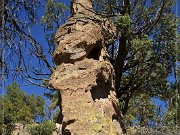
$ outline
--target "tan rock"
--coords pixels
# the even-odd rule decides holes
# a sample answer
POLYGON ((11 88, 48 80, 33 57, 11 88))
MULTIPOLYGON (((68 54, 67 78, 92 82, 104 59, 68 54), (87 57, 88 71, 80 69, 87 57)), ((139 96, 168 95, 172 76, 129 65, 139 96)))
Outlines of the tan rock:
MULTIPOLYGON (((92 24, 83 24, 82 26, 81 22, 78 22, 69 27, 68 28, 71 29, 71 32, 67 33, 66 36, 62 36, 62 35, 57 38, 58 45, 54 53, 54 59, 56 63, 56 64, 67 63, 72 63, 75 61, 79 61, 86 57, 95 49, 97 50, 97 53, 100 53, 100 49, 102 48, 102 40, 101 31, 100 27, 92 24)), ((67 28, 65 27, 61 27, 58 31, 57 33, 65 31, 67 28)))
MULTIPOLYGON (((63 64, 57 67, 56 72, 55 72, 52 74, 50 84, 55 88, 59 90, 62 90, 71 89, 75 91, 79 89, 86 89, 86 91, 93 89, 91 88, 98 85, 97 82, 102 80, 102 83, 106 84, 107 83, 110 87, 113 82, 112 66, 108 62, 104 61, 102 62, 97 60, 89 59, 84 59, 84 60, 76 62, 73 64, 63 64)), ((101 85, 103 84, 98 84, 101 85)))
POLYGON ((71 5, 71 13, 72 15, 77 14, 83 14, 90 15, 94 15, 93 10, 93 5, 92 7, 93 0, 72 0, 71 5))
POLYGON ((118 112, 117 101, 116 95, 114 89, 114 72, 113 67, 109 61, 108 56, 105 45, 105 41, 108 34, 113 32, 114 30, 110 28, 111 22, 104 23, 102 19, 97 16, 92 16, 92 0, 73 0, 71 8, 72 12, 71 16, 65 24, 58 29, 55 37, 57 41, 57 46, 54 53, 54 60, 57 65, 57 67, 54 72, 51 76, 50 85, 56 89, 61 91, 62 102, 61 103, 62 107, 63 119, 62 123, 63 129, 63 135, 118 135, 123 134, 118 120, 116 119, 119 114, 118 112))

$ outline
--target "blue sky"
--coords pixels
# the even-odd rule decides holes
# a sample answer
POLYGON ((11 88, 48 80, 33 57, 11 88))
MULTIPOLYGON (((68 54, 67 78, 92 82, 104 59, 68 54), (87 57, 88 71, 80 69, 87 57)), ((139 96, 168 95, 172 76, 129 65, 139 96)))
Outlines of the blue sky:
MULTIPOLYGON (((24 91, 28 94, 34 93, 35 95, 39 95, 43 96, 43 92, 47 91, 47 89, 40 87, 32 85, 28 82, 27 81, 23 81, 23 82, 19 80, 18 82, 16 79, 15 83, 16 81, 24 91)), ((40 24, 36 24, 38 25, 33 26, 31 30, 31 33, 34 38, 43 45, 46 46, 47 44, 45 39, 44 38, 43 28, 40 24)), ((5 86, 6 86, 12 83, 13 82, 12 77, 8 77, 10 78, 5 79, 5 86)), ((69 8, 70 3, 70 0, 59 0, 57 1, 65 3, 69 8)), ((38 13, 39 16, 42 16, 44 13, 43 14, 44 10, 45 9, 40 9, 38 13)), ((32 62, 34 62, 33 60, 32 62)))
MULTIPOLYGON (((43 37, 43 27, 40 25, 36 25, 38 26, 34 26, 32 30, 32 34, 35 38, 36 39, 38 40, 36 41, 40 41, 43 45, 47 45, 47 44, 44 38, 43 37)), ((28 93, 28 94, 33 93, 37 95, 39 95, 43 96, 43 92, 45 92, 48 90, 46 89, 41 87, 29 85, 30 86, 22 86, 20 87, 28 93)), ((70 5, 70 0, 57 0, 60 2, 64 3, 69 7, 68 5, 70 5)))

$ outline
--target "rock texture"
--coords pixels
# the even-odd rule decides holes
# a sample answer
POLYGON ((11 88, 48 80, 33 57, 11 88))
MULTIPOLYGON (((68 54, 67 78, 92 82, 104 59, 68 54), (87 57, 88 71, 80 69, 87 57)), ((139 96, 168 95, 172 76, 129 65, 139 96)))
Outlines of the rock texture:
POLYGON ((116 95, 114 89, 114 81, 113 68, 111 64, 108 60, 108 56, 104 42, 105 42, 107 35, 112 35, 113 29, 108 21, 106 22, 97 16, 94 15, 92 8, 92 0, 73 0, 71 3, 71 16, 65 24, 58 29, 56 34, 57 46, 54 53, 54 60, 57 65, 57 67, 51 77, 50 85, 56 89, 61 91, 63 120, 62 122, 63 130, 63 135, 118 135, 123 134, 119 123, 117 119, 118 112, 116 95))
POLYGON ((10 134, 15 135, 29 135, 26 125, 24 125, 20 123, 15 123, 15 130, 10 134))

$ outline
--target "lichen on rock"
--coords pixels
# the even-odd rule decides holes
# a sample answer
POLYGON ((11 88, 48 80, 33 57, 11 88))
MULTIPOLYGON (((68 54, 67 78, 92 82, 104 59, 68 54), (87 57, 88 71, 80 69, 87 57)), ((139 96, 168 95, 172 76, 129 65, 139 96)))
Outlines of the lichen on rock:
POLYGON ((58 29, 55 37, 57 42, 57 46, 54 53, 54 62, 56 63, 57 67, 51 77, 50 85, 56 89, 61 91, 63 120, 62 122, 63 126, 63 135, 69 134, 74 135, 118 135, 123 134, 119 123, 115 116, 118 115, 116 103, 117 101, 116 95, 114 89, 114 71, 112 66, 108 59, 108 54, 106 50, 105 43, 105 38, 106 36, 104 30, 108 31, 108 27, 105 26, 104 20, 94 14, 92 6, 92 0, 73 0, 71 3, 71 15, 67 22, 58 29))

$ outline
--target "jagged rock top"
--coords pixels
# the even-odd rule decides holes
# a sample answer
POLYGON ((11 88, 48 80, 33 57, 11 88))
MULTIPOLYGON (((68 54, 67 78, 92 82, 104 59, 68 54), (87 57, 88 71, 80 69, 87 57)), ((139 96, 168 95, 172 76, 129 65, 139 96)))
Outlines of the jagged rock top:
POLYGON ((93 16, 94 15, 93 10, 93 0, 72 0, 71 3, 71 16, 78 14, 83 14, 93 16))

